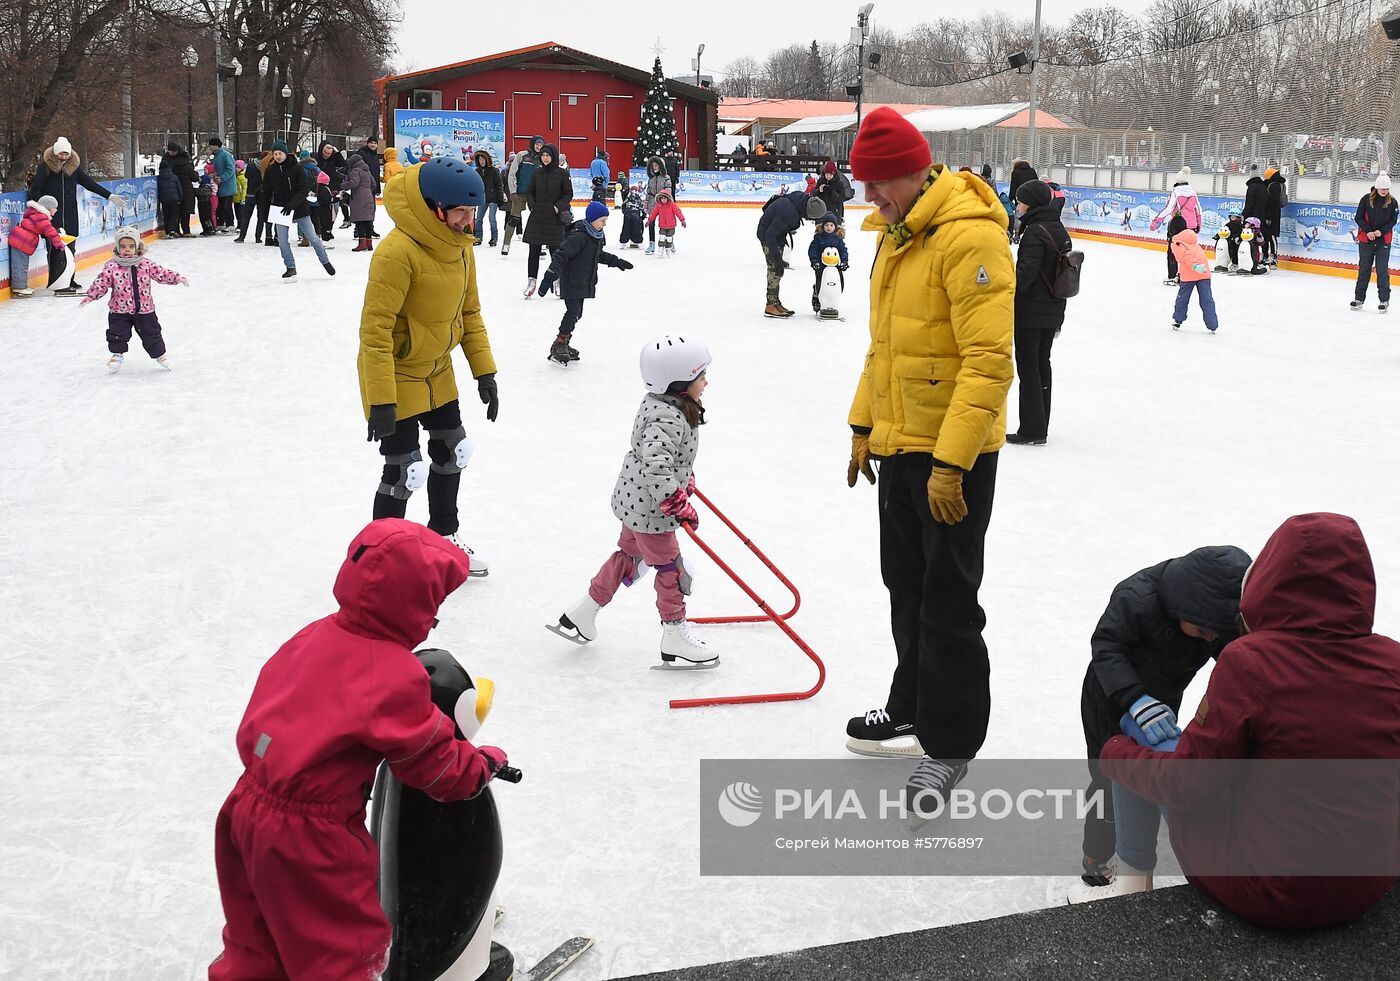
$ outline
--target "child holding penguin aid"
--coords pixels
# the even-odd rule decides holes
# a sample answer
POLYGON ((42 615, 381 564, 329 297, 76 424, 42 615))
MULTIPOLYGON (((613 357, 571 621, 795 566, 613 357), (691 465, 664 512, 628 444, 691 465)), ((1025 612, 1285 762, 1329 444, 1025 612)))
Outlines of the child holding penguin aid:
POLYGON ((115 373, 121 368, 132 332, 136 332, 146 353, 164 370, 169 371, 170 366, 160 324, 155 311, 152 284, 156 282, 172 285, 190 285, 187 278, 146 258, 140 234, 133 226, 118 229, 113 249, 114 254, 89 286, 79 306, 85 306, 110 292, 107 337, 110 355, 106 363, 109 372, 115 373))
POLYGON ((819 222, 808 251, 809 260, 815 276, 812 299, 813 311, 820 314, 823 308, 820 297, 824 268, 823 255, 826 249, 835 249, 839 257, 837 271, 840 278, 841 291, 844 292, 844 273, 849 267, 849 254, 840 233, 841 221, 834 213, 828 212, 819 222))
POLYGON ((692 630, 686 615, 685 597, 690 594, 691 578, 683 563, 676 533, 681 524, 697 527, 699 518, 690 499, 695 490, 694 464, 698 451, 698 427, 704 423, 703 395, 711 355, 704 342, 695 337, 666 336, 644 346, 639 357, 641 377, 647 390, 632 426, 630 444, 612 495, 612 512, 623 524, 617 548, 593 578, 586 594, 546 629, 583 646, 597 638, 596 619, 600 609, 612 600, 619 587, 640 581, 649 565, 655 572, 656 603, 662 622, 660 650, 663 669, 708 668, 718 665, 718 658, 692 630))
POLYGON ((632 263, 606 252, 604 228, 610 213, 605 204, 595 201, 588 205, 584 219, 571 225, 558 249, 553 252, 550 265, 540 283, 539 294, 545 295, 558 284, 559 294, 566 306, 556 338, 547 358, 563 366, 579 359, 579 352, 570 345, 573 330, 582 316, 584 300, 596 296, 598 265, 600 261, 623 271, 633 269, 632 263))

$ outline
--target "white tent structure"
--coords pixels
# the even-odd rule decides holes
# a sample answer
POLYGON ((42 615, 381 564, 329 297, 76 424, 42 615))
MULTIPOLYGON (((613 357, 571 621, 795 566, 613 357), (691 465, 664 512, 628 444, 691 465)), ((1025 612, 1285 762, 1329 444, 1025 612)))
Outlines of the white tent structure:
MULTIPOLYGON (((905 117, 921 132, 927 135, 935 158, 969 165, 999 159, 994 128, 1026 111, 1029 103, 1016 102, 984 105, 931 107, 905 112, 905 117)), ((842 155, 847 155, 856 130, 857 116, 853 112, 835 115, 815 116, 798 120, 775 131, 774 135, 781 138, 818 138, 823 142, 841 148, 842 155)))

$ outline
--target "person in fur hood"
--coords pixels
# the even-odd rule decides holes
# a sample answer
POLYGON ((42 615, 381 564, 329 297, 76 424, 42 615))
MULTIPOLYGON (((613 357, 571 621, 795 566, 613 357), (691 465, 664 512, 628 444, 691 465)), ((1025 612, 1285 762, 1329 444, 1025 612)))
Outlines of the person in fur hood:
POLYGON ((155 311, 152 284, 158 282, 170 285, 190 285, 185 276, 162 266, 144 256, 144 246, 139 232, 133 227, 122 227, 116 234, 112 258, 105 264, 80 304, 84 306, 110 292, 107 337, 110 357, 107 362, 109 372, 116 373, 122 365, 133 329, 137 334, 145 351, 163 369, 169 372, 170 366, 160 324, 155 311))
POLYGON ((1187 229, 1199 233, 1202 223, 1202 210, 1198 196, 1189 181, 1191 170, 1189 166, 1184 166, 1175 176, 1171 191, 1163 208, 1149 223, 1149 229, 1154 232, 1164 222, 1168 222, 1167 278, 1163 281, 1165 285, 1178 285, 1178 262, 1170 246, 1170 241, 1178 230, 1170 227, 1171 219, 1179 217, 1184 221, 1187 229))
MULTIPOLYGON (((124 198, 109 191, 88 175, 81 165, 81 159, 67 138, 60 136, 51 147, 44 151, 41 163, 29 188, 30 200, 37 200, 45 195, 54 197, 58 206, 53 218, 53 225, 75 238, 80 235, 77 190, 79 186, 119 206, 126 204, 124 198)), ((66 266, 66 249, 53 249, 50 244, 48 259, 51 280, 56 280, 66 266)), ((63 289, 54 292, 69 295, 78 294, 83 288, 75 280, 63 289)))

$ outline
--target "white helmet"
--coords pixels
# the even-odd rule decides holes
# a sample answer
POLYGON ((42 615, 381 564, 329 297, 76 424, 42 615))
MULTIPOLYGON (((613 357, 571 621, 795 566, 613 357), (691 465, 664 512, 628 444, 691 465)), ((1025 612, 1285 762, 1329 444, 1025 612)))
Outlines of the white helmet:
POLYGON ((644 346, 640 354, 640 369, 644 385, 653 394, 665 394, 673 383, 680 382, 690 383, 706 370, 711 361, 710 351, 703 341, 668 335, 644 346))

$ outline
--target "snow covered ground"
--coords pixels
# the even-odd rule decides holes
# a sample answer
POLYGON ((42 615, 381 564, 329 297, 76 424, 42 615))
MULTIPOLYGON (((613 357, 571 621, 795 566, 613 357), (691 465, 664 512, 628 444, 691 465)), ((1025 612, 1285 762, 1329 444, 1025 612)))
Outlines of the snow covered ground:
MULTIPOLYGON (((788 323, 762 319, 764 271, 753 232, 757 211, 691 208, 673 260, 628 252, 636 271, 606 270, 575 337, 583 362, 563 371, 544 359, 563 305, 553 299, 522 300, 525 254, 478 253, 480 287, 500 372, 501 418, 489 425, 473 395, 463 405, 477 452, 463 485, 464 526, 493 569, 450 599, 432 641, 499 685, 483 740, 505 746, 526 780, 496 791, 507 833, 502 938, 526 967, 571 933, 599 938, 574 976, 602 978, 983 918, 1060 902, 1069 878, 699 878, 698 760, 709 757, 842 757, 846 718, 883 702, 893 658, 878 564, 874 489, 846 489, 847 409, 867 341, 864 283, 875 242, 853 229, 846 323, 818 323, 807 313, 808 271, 789 273, 782 296, 800 314, 788 323), (617 537, 608 498, 641 391, 635 362, 640 345, 665 331, 702 334, 714 352, 698 471, 701 485, 801 586, 804 606, 793 623, 829 665, 827 688, 810 702, 671 712, 667 698, 810 685, 810 663, 772 627, 709 628, 724 664, 696 675, 652 672, 658 633, 650 584, 624 593, 601 617, 602 638, 581 650, 540 629, 578 595, 617 537)), ((300 249, 301 282, 284 287, 276 251, 222 240, 154 243, 151 255, 190 277, 193 288, 157 288, 174 373, 159 372, 137 348, 116 377, 104 371, 105 306, 44 297, 0 304, 0 412, 10 444, 0 467, 0 757, 7 785, 0 803, 0 976, 30 979, 197 979, 221 947, 211 839, 215 813, 238 773, 233 732, 262 662, 299 627, 335 608, 329 591, 346 543, 368 518, 380 459, 365 439, 355 371, 358 313, 369 259, 340 237, 332 280, 300 249)), ((1091 630, 1114 583, 1139 568, 1206 543, 1237 543, 1254 554, 1286 515, 1323 508, 1355 515, 1370 541, 1382 590, 1378 630, 1400 632, 1392 585, 1400 578, 1400 444, 1385 434, 1400 414, 1400 318, 1348 312, 1346 281, 1302 273, 1217 281, 1221 335, 1208 337, 1198 318, 1174 334, 1160 253, 1087 242, 1084 288, 1054 349, 1055 405, 1050 446, 1003 451, 983 589, 994 699, 986 757, 1076 757, 1083 752, 1077 701, 1091 630)), ((700 557, 692 613, 748 612, 743 595, 700 557)), ((742 551, 711 519, 700 528, 729 557, 742 551)), ((752 581, 776 603, 779 590, 756 572, 752 581)))

